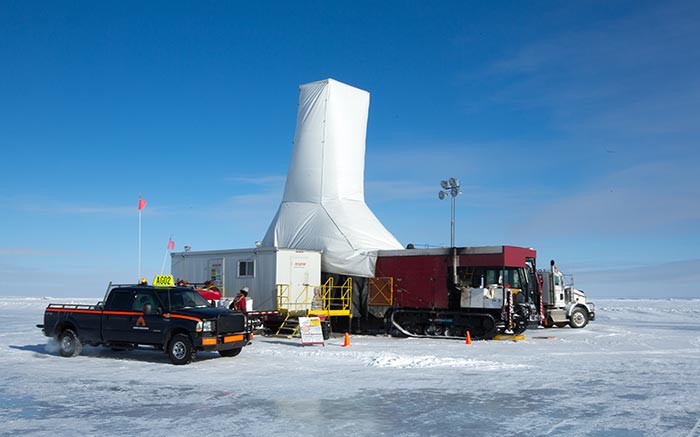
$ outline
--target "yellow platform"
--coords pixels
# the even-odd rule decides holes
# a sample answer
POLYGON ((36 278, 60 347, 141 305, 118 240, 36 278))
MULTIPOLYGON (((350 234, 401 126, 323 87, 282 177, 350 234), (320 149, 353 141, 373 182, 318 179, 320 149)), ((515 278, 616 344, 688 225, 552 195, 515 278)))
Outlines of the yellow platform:
POLYGON ((338 316, 342 316, 351 317, 351 313, 349 309, 345 310, 325 310, 321 309, 319 310, 313 309, 308 311, 309 316, 310 315, 315 315, 338 316))
POLYGON ((494 336, 493 340, 508 341, 521 341, 526 339, 525 335, 524 334, 512 335, 503 334, 499 334, 495 336, 494 336))

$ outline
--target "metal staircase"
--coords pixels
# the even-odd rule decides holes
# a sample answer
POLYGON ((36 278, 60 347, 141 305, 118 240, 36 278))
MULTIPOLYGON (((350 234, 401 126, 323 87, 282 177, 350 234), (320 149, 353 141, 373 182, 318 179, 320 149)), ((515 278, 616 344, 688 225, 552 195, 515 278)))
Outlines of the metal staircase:
POLYGON ((332 276, 322 286, 315 286, 305 285, 301 292, 292 293, 289 284, 277 284, 277 310, 286 317, 275 334, 277 336, 292 337, 298 335, 299 317, 311 317, 318 316, 322 318, 336 316, 352 318, 352 279, 348 278, 342 285, 335 285, 332 276))
POLYGON ((295 315, 291 312, 287 312, 284 320, 276 332, 274 336, 285 336, 283 337, 291 338, 297 335, 299 331, 299 317, 305 317, 305 314, 301 315, 295 315))

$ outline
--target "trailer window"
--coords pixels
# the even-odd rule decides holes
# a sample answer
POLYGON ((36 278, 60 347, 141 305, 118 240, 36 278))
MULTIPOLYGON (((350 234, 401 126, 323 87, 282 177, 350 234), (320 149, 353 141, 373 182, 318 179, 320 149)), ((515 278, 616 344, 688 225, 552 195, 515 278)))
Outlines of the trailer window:
POLYGON ((238 266, 238 277, 254 277, 254 272, 255 268, 254 261, 239 261, 238 266))

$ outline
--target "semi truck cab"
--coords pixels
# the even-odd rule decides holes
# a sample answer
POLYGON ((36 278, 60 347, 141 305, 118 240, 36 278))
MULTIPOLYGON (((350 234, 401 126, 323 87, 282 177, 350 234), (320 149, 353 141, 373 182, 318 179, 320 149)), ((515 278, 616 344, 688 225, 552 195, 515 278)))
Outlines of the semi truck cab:
POLYGON ((549 271, 543 270, 538 272, 542 290, 542 299, 544 311, 542 324, 547 327, 555 326, 562 327, 568 325, 572 328, 584 328, 590 321, 595 320, 595 306, 592 302, 588 302, 584 291, 577 289, 571 284, 566 285, 565 275, 559 271, 553 259, 549 271))

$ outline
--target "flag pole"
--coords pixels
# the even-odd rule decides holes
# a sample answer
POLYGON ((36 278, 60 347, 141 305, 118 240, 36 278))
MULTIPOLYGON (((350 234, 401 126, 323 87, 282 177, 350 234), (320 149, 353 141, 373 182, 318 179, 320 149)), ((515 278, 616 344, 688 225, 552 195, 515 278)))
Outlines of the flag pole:
POLYGON ((139 217, 138 224, 138 274, 137 281, 141 282, 141 258, 142 236, 142 211, 146 205, 146 201, 139 196, 138 209, 138 219, 139 217))
POLYGON ((138 211, 138 216, 139 220, 138 221, 138 272, 137 281, 140 281, 141 277, 141 232, 142 212, 140 207, 138 211))
POLYGON ((174 244, 172 241, 172 233, 169 238, 168 245, 166 248, 163 260, 161 271, 161 276, 164 272, 165 264, 167 257, 168 251, 173 249, 174 248, 174 244))

